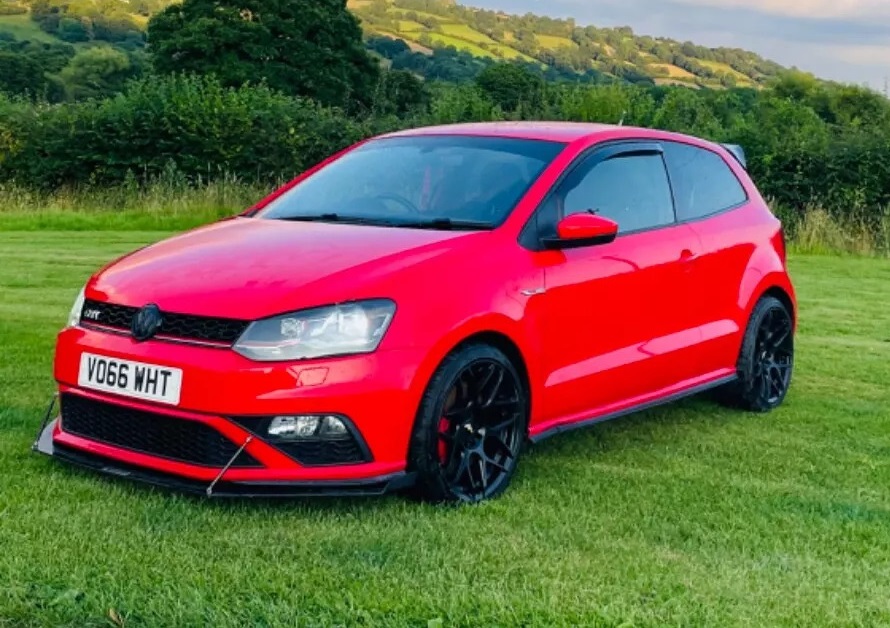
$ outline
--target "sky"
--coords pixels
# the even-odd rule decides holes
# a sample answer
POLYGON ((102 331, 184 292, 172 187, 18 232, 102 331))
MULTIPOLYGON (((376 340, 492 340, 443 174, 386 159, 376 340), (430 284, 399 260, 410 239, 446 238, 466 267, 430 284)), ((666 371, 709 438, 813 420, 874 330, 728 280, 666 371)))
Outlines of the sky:
POLYGON ((786 66, 794 66, 823 78, 849 83, 866 84, 883 92, 885 77, 890 76, 890 0, 461 0, 465 4, 520 14, 528 12, 555 17, 573 17, 578 25, 611 26, 630 26, 636 34, 668 37, 710 47, 726 46, 747 49, 786 66))

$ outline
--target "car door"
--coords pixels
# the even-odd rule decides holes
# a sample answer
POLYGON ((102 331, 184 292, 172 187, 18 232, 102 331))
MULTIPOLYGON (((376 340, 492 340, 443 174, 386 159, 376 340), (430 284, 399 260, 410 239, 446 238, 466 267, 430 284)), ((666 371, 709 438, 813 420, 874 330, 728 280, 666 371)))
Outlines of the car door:
POLYGON ((699 253, 698 239, 688 226, 676 223, 672 195, 659 143, 622 143, 598 148, 580 160, 554 188, 537 212, 534 225, 540 237, 554 234, 557 220, 574 212, 593 211, 618 222, 619 234, 611 243, 560 250, 541 250, 535 253, 545 275, 545 291, 541 296, 541 345, 546 376, 540 406, 542 421, 576 420, 620 409, 695 376, 698 367, 689 361, 690 349, 700 340, 689 320, 690 287, 688 262, 699 253))
POLYGON ((691 294, 693 324, 700 329, 702 340, 695 358, 705 372, 713 373, 734 369, 743 331, 738 322, 740 318, 739 290, 755 248, 756 223, 744 218, 745 207, 750 201, 744 187, 723 157, 713 150, 681 142, 666 141, 662 143, 674 194, 678 220, 688 224, 701 240, 702 250, 696 262, 692 281, 696 287, 691 294))

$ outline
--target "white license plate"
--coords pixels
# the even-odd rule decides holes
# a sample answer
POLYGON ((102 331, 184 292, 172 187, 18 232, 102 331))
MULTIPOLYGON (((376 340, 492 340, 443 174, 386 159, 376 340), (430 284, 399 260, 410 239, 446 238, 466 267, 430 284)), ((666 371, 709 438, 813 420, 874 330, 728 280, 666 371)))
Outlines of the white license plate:
POLYGON ((81 356, 78 381, 79 386, 141 399, 175 405, 179 404, 182 382, 182 369, 160 366, 85 353, 81 356))

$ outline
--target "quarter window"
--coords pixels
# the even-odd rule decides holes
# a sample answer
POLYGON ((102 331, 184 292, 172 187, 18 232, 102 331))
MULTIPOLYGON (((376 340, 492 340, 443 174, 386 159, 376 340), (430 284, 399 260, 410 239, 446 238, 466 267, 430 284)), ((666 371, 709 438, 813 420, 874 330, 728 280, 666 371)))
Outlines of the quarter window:
POLYGON ((580 177, 572 176, 566 181, 567 188, 563 196, 563 215, 591 211, 618 222, 620 232, 630 232, 667 225, 675 221, 671 191, 663 159, 660 154, 632 155, 619 155, 598 163, 580 177))
POLYGON ((690 145, 676 142, 663 142, 666 160, 672 183, 678 216, 679 220, 689 220, 704 217, 743 204, 748 198, 744 188, 723 158, 715 152, 690 145))

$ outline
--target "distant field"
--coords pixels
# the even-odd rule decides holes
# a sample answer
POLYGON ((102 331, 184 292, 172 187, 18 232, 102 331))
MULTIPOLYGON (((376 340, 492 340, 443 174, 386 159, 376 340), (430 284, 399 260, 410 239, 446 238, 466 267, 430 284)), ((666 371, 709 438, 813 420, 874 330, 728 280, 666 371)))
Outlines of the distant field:
POLYGON ((398 24, 399 32, 410 33, 419 32, 427 29, 423 24, 418 22, 410 20, 399 20, 398 24))
POLYGON ((41 30, 28 14, 0 16, 0 32, 8 33, 20 40, 27 40, 48 43, 57 43, 61 40, 41 30))
POLYGON ((441 16, 428 12, 391 8, 390 7, 389 12, 397 16, 401 16, 402 17, 407 16, 408 13, 412 13, 420 17, 435 20, 436 22, 440 22, 446 19, 441 16))
POLYGON ((172 234, 166 231, 11 231, 0 228, 0 470, 0 626, 9 627, 332 626, 417 627, 488 626, 795 627, 890 626, 890 318, 886 302, 890 260, 791 255, 801 311, 794 384, 784 406, 770 415, 728 411, 703 396, 553 438, 526 452, 510 490, 501 498, 478 507, 447 508, 416 504, 401 498, 208 502, 79 471, 31 453, 30 446, 53 388, 52 357, 55 337, 80 286, 97 267, 124 253, 172 234))
POLYGON ((464 50, 476 56, 492 58, 498 58, 493 52, 486 50, 475 44, 459 38, 434 32, 427 33, 431 40, 442 46, 452 46, 459 50, 464 50))
POLYGON ((688 71, 676 65, 664 63, 653 63, 648 66, 653 69, 667 70, 669 78, 680 79, 694 79, 695 75, 688 71))
POLYGON ((514 59, 518 58, 530 62, 535 62, 537 61, 533 58, 504 44, 498 43, 492 45, 492 48, 496 50, 500 55, 507 59, 514 59))
POLYGON ((699 63, 704 66, 716 71, 727 73, 732 75, 741 83, 753 83, 752 79, 739 72, 727 64, 719 62, 706 60, 699 60, 699 63))
POLYGON ((472 28, 465 24, 455 24, 442 24, 441 27, 444 34, 466 40, 475 43, 495 44, 497 42, 486 35, 472 28))
POLYGON ((578 48, 577 44, 571 39, 564 37, 545 35, 539 35, 534 36, 540 47, 545 49, 554 50, 561 48, 578 48))

